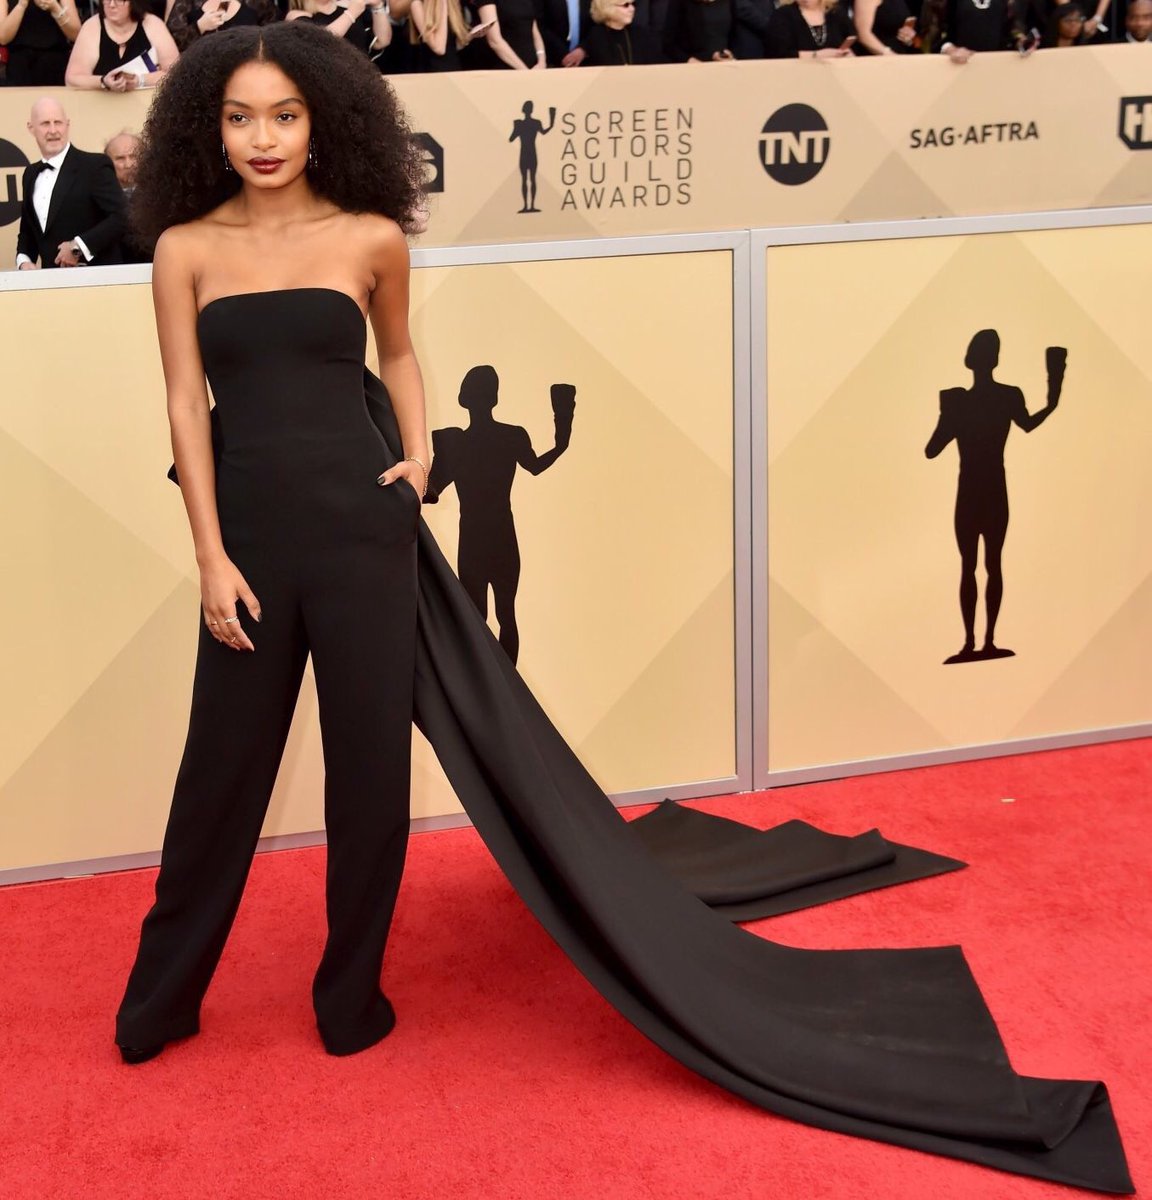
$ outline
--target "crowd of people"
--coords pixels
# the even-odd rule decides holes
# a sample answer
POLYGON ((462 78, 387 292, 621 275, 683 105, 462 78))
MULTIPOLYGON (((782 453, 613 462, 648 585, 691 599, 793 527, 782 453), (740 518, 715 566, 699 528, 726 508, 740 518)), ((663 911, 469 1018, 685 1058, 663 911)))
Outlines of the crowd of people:
POLYGON ((0 0, 0 56, 6 59, 6 83, 12 86, 67 86, 121 92, 155 85, 189 44, 222 29, 287 20, 309 20, 353 44, 387 74, 468 69, 536 69, 749 59, 941 53, 960 64, 978 52, 1064 47, 1111 41, 1148 42, 1152 26, 1152 0, 843 0, 0 0))

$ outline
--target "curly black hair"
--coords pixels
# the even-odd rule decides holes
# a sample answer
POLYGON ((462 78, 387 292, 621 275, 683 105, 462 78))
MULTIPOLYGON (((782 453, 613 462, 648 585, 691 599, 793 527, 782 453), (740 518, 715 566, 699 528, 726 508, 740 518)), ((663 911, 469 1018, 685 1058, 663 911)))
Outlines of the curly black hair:
POLYGON ((216 32, 195 42, 179 59, 160 86, 144 125, 130 216, 139 242, 150 247, 166 228, 203 217, 241 189, 239 176, 225 167, 220 126, 225 85, 238 68, 249 62, 267 62, 281 69, 297 86, 310 114, 316 165, 307 172, 313 190, 345 211, 381 213, 408 229, 423 196, 424 158, 392 88, 362 52, 308 20, 216 32))

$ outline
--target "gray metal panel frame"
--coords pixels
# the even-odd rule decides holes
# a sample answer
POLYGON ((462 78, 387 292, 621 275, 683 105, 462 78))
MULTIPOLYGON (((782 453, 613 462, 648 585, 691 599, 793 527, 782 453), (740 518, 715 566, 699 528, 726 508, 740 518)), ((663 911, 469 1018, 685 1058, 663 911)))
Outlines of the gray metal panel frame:
MULTIPOLYGON (((560 260, 727 251, 732 258, 733 398, 733 566, 735 774, 612 794, 613 803, 623 807, 668 799, 688 799, 751 790, 753 775, 752 633, 754 622, 749 600, 752 586, 753 516, 748 503, 753 481, 751 424, 753 419, 751 379, 748 370, 751 325, 748 305, 753 292, 749 253, 749 234, 743 231, 412 250, 414 269, 468 265, 509 264, 560 260)), ((92 270, 0 272, 0 291, 10 292, 150 283, 150 265, 121 265, 92 270)), ((156 866, 160 859, 158 851, 0 871, 0 886, 156 866)), ((261 838, 258 848, 261 852, 324 844, 323 831, 261 838)), ((466 826, 470 823, 464 813, 414 819, 411 830, 419 832, 466 826)))
POLYGON ((1120 226, 1152 223, 1152 206, 1119 207, 799 227, 764 228, 751 231, 749 243, 751 295, 749 307, 752 402, 752 607, 754 626, 752 638, 753 786, 756 790, 889 771, 1152 736, 1152 723, 1074 732, 871 759, 817 765, 785 771, 769 771, 768 720, 769 705, 768 666, 767 426, 767 355, 766 311, 769 284, 766 262, 767 252, 771 247, 834 243, 1120 226))

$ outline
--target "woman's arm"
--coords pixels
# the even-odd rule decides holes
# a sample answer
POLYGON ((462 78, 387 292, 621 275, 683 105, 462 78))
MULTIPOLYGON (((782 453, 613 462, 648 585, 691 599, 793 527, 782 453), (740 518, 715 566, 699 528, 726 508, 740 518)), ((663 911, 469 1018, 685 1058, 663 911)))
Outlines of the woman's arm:
POLYGON ((74 0, 54 0, 53 6, 49 9, 58 27, 70 42, 74 42, 78 36, 82 23, 74 0))
POLYGON ((478 6, 479 25, 488 25, 485 37, 494 54, 507 66, 513 69, 527 69, 527 66, 513 50, 501 34, 496 3, 486 3, 478 6))
POLYGON ((120 91, 129 90, 129 85, 120 79, 112 85, 93 72, 99 55, 100 17, 94 16, 84 22, 73 46, 65 75, 65 83, 70 87, 82 90, 99 90, 104 89, 120 91))
POLYGON ((8 45, 16 35, 22 23, 30 0, 0 0, 0 45, 8 45))
POLYGON ((391 44, 393 33, 393 28, 389 15, 389 9, 385 0, 376 0, 367 4, 367 10, 370 16, 372 35, 371 47, 382 50, 391 44))
POLYGON ((234 620, 238 598, 258 621, 260 605, 224 548, 215 497, 215 469, 207 388, 198 344, 195 275, 189 235, 176 227, 163 234, 156 246, 152 283, 155 317, 165 383, 173 453, 200 571, 202 604, 206 623, 217 640, 236 649, 251 650, 255 647, 234 620))
POLYGON ((421 0, 412 0, 410 11, 410 18, 421 40, 434 54, 441 56, 446 53, 448 32, 447 13, 443 6, 437 6, 439 11, 429 14, 432 7, 432 0, 427 5, 421 0))
POLYGON ((878 55, 895 53, 876 37, 872 29, 880 0, 856 0, 854 7, 854 22, 859 43, 869 52, 878 55))
POLYGON ((547 66, 545 45, 537 21, 533 19, 531 30, 536 59, 535 68, 546 68, 547 66))
POLYGON ((149 77, 146 82, 142 82, 142 86, 155 86, 166 72, 173 66, 179 57, 180 52, 170 32, 162 20, 150 12, 144 18, 143 27, 150 43, 156 51, 158 70, 149 77))
POLYGON ((424 471, 430 466, 423 381, 411 342, 408 322, 410 274, 408 246, 402 230, 393 222, 381 221, 371 246, 370 261, 375 282, 369 301, 369 312, 378 352, 380 378, 389 392, 399 425, 404 456, 418 459, 425 469, 413 462, 401 462, 384 473, 380 482, 391 485, 398 477, 405 477, 422 498, 428 482, 424 471))

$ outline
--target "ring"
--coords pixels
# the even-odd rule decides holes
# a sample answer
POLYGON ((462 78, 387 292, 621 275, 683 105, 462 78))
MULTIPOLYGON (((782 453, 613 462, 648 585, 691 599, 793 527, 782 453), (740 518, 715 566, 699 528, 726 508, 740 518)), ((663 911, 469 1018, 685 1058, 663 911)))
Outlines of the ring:
POLYGON ((239 618, 236 616, 232 616, 234 617, 225 618, 224 621, 225 624, 231 623, 238 622, 239 618))
POLYGON ((231 638, 230 639, 230 643, 234 645, 237 644, 238 640, 237 638, 233 637, 231 638))
POLYGON ((216 626, 220 623, 219 622, 214 620, 212 620, 208 622, 209 627, 210 626, 216 626))

